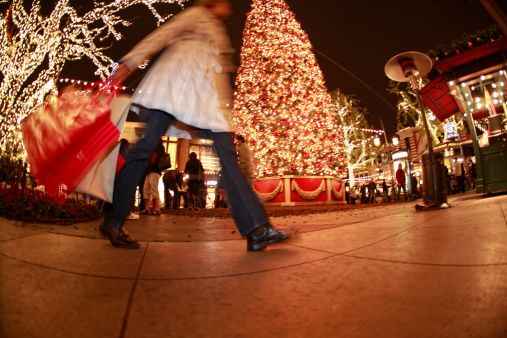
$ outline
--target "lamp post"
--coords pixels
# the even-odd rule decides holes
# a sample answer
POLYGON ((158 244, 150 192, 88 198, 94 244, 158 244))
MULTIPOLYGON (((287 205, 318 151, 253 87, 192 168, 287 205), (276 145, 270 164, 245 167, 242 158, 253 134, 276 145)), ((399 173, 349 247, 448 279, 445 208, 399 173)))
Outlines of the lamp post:
POLYGON ((422 113, 422 117, 427 139, 428 147, 428 162, 430 167, 428 173, 429 183, 427 186, 432 186, 432 194, 427 194, 429 198, 425 200, 425 206, 416 206, 417 209, 424 208, 424 209, 444 206, 448 206, 442 200, 442 195, 439 189, 439 185, 437 179, 437 165, 433 150, 432 138, 427 118, 426 111, 422 103, 420 96, 420 91, 423 87, 422 80, 432 69, 433 63, 430 57, 422 53, 414 51, 410 51, 396 55, 389 60, 385 67, 385 74, 392 80, 398 82, 408 82, 417 95, 417 101, 422 113))

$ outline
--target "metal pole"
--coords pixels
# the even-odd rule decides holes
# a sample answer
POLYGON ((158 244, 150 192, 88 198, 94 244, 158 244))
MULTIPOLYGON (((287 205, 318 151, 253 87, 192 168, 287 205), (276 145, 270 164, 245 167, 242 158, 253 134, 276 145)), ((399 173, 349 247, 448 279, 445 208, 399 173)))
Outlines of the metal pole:
POLYGON ((394 176, 393 170, 394 171, 393 167, 392 152, 391 147, 388 140, 383 119, 380 119, 381 127, 383 131, 385 143, 385 147, 388 147, 387 156, 387 161, 389 180, 391 180, 394 176))
POLYGON ((384 124, 383 119, 380 119, 381 128, 382 128, 384 135, 385 143, 388 144, 387 134, 385 128, 384 124))
POLYGON ((503 35, 507 37, 507 16, 504 12, 499 6, 496 2, 495 0, 480 0, 481 3, 485 9, 492 18, 497 24, 501 31, 502 31, 503 35))
POLYGON ((436 164, 434 161, 434 154, 433 149, 432 138, 427 119, 426 111, 420 97, 418 88, 416 89, 417 99, 418 104, 422 112, 423 121, 426 133, 428 145, 428 152, 430 168, 431 178, 433 190, 433 203, 441 202, 440 201, 438 190, 437 174, 436 169, 436 164))

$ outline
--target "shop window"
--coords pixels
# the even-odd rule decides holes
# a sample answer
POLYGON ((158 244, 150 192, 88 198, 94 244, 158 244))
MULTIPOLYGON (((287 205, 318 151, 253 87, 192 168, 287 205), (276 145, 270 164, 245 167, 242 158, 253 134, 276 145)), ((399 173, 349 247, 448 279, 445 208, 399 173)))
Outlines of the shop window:
POLYGON ((201 162, 205 170, 205 173, 209 175, 209 174, 216 175, 220 170, 220 166, 219 159, 213 150, 212 141, 202 140, 198 143, 192 143, 190 146, 189 152, 196 152, 197 156, 201 162))
POLYGON ((172 138, 164 137, 163 139, 163 143, 165 151, 170 155, 171 163, 171 165, 170 170, 177 169, 177 159, 178 139, 176 138, 172 138))

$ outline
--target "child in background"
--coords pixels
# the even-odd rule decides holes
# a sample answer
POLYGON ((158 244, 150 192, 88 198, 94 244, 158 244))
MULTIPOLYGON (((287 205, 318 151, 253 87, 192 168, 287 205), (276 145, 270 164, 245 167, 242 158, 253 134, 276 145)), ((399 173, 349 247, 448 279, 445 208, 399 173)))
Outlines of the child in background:
POLYGON ((162 157, 165 152, 162 142, 160 142, 156 149, 150 155, 148 162, 149 165, 147 171, 147 175, 144 183, 143 190, 143 195, 145 206, 144 214, 161 215, 160 206, 160 200, 159 191, 158 187, 161 176, 160 163, 162 157))
POLYGON ((147 176, 144 185, 143 190, 143 194, 145 206, 145 213, 153 215, 161 215, 160 206, 160 201, 158 187, 159 182, 161 175, 155 171, 151 171, 147 176))

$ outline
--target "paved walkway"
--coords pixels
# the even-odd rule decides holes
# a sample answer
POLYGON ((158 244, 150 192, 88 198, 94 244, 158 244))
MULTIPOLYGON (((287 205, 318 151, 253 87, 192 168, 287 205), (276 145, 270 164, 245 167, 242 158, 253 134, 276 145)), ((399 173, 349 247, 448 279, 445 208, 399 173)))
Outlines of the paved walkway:
POLYGON ((468 196, 453 201, 453 209, 417 214, 409 204, 325 214, 276 218, 274 223, 294 233, 292 241, 260 253, 246 253, 245 245, 228 219, 200 219, 178 216, 150 217, 128 224, 129 231, 144 242, 140 251, 115 250, 105 241, 96 237, 97 222, 71 227, 26 225, 0 220, 0 338, 57 338, 232 337, 312 337, 391 337, 424 338, 453 337, 507 338, 507 196, 488 198, 468 196))

